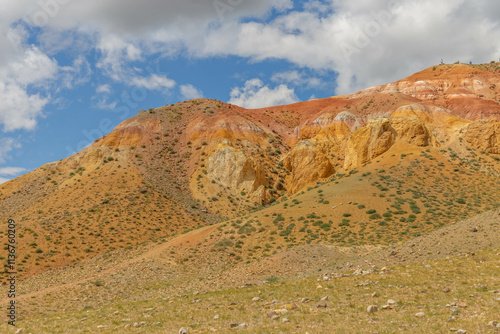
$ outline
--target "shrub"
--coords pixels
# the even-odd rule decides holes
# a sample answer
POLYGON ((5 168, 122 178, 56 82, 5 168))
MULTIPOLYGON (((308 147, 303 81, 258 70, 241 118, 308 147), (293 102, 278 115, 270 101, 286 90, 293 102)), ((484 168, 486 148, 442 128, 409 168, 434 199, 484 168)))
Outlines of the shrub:
POLYGON ((218 251, 222 251, 229 247, 231 247, 235 244, 232 241, 226 238, 215 244, 215 247, 214 245, 213 250, 218 251))
POLYGON ((345 219, 344 218, 340 224, 339 222, 339 226, 350 226, 349 221, 350 220, 345 219))
POLYGON ((247 222, 240 228, 239 227, 238 233, 241 234, 250 234, 255 231, 256 231, 255 227, 252 226, 252 224, 247 222))

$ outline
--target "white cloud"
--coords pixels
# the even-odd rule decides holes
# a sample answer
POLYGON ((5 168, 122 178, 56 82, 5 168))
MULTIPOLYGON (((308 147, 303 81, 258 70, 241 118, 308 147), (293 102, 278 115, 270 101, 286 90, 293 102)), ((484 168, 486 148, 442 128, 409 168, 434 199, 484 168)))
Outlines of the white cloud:
POLYGON ((87 83, 91 78, 92 72, 90 63, 82 56, 78 56, 73 62, 73 66, 60 67, 60 79, 62 83, 61 86, 65 87, 70 89, 76 86, 87 83))
POLYGON ((46 80, 54 78, 58 70, 58 66, 56 62, 48 57, 35 47, 31 47, 25 51, 21 58, 17 61, 9 63, 8 68, 3 68, 0 72, 4 78, 7 77, 9 81, 13 81, 20 85, 26 86, 32 84, 37 84, 46 80))
POLYGON ((0 59, 0 102, 0 124, 6 132, 22 129, 27 130, 33 130, 36 126, 38 118, 43 116, 42 111, 45 106, 49 101, 49 97, 42 97, 40 93, 32 93, 30 88, 38 89, 43 91, 46 87, 48 82, 54 79, 58 72, 58 66, 56 62, 48 57, 35 47, 26 47, 22 44, 22 36, 16 34, 22 33, 17 29, 9 31, 14 34, 9 43, 13 40, 15 44, 5 45, 7 41, 0 39, 0 44, 5 46, 3 59, 0 59), (18 36, 21 40, 17 40, 18 36))
POLYGON ((240 88, 237 87, 233 88, 230 94, 231 98, 229 103, 251 109, 295 103, 299 101, 293 89, 288 88, 286 85, 280 85, 272 89, 267 86, 264 86, 263 82, 259 79, 253 79, 246 81, 244 87, 240 88))
POLYGON ((274 82, 290 84, 297 86, 304 86, 310 88, 320 87, 324 84, 321 79, 314 77, 309 77, 305 74, 296 70, 291 71, 279 72, 272 75, 271 80, 274 82))
POLYGON ((109 84, 105 84, 103 85, 99 85, 96 89, 96 93, 109 94, 111 93, 111 86, 109 84))
POLYGON ((465 61, 484 62, 497 59, 500 53, 500 45, 491 42, 500 34, 500 27, 493 15, 500 15, 500 3, 490 0, 482 0, 472 3, 460 0, 441 2, 426 0, 393 1, 389 0, 335 0, 328 3, 330 10, 318 12, 313 5, 302 12, 292 11, 280 16, 269 22, 259 22, 251 21, 228 24, 210 32, 201 44, 189 45, 192 52, 201 56, 225 55, 230 54, 250 58, 256 61, 267 59, 283 59, 297 65, 321 71, 328 70, 338 72, 338 93, 348 93, 370 86, 397 80, 439 62, 441 57, 450 63, 458 60, 465 61))
POLYGON ((1 138, 0 141, 0 164, 6 163, 5 162, 8 157, 9 152, 13 150, 15 148, 19 148, 22 146, 12 138, 1 138))
POLYGON ((96 107, 99 109, 106 110, 112 110, 116 108, 117 104, 117 102, 116 101, 110 102, 105 99, 100 99, 95 106, 96 107))
MULTIPOLYGON (((132 0, 89 0, 85 1, 67 1, 55 7, 52 13, 44 10, 48 20, 43 32, 49 31, 43 40, 47 50, 57 50, 57 40, 62 40, 64 45, 70 45, 73 40, 97 40, 97 49, 100 53, 98 67, 108 76, 123 83, 132 82, 136 75, 129 65, 157 52, 164 56, 177 54, 201 57, 236 55, 256 61, 267 59, 282 59, 300 67, 304 67, 323 72, 338 72, 338 93, 348 93, 372 85, 390 82, 437 63, 442 58, 449 62, 462 61, 486 62, 499 57, 500 47, 496 42, 499 32, 500 2, 491 0, 462 1, 407 0, 403 1, 385 0, 312 0, 303 2, 303 10, 293 9, 293 2, 289 0, 219 1, 177 0, 171 1, 151 0, 146 4, 132 0), (279 13, 272 18, 267 15, 273 7, 279 13), (86 39, 77 38, 77 34, 90 36, 86 39)), ((10 24, 22 18, 32 23, 34 15, 44 9, 37 2, 4 0, 0 20, 10 24)), ((142 87, 147 87, 148 78, 139 79, 142 87)), ((2 54, 0 64, 10 56, 2 54)), ((6 45, 0 41, 1 50, 6 45)), ((160 89, 160 85, 151 89, 160 89)))
POLYGON ((20 174, 26 171, 26 169, 25 168, 17 167, 0 167, 0 175, 3 176, 15 176, 20 174))
POLYGON ((3 177, 0 177, 0 184, 6 183, 7 182, 11 180, 3 177))
POLYGON ((43 116, 42 110, 49 100, 42 97, 38 94, 29 95, 25 89, 15 84, 6 84, 0 81, 0 110, 0 122, 3 126, 3 130, 7 132, 21 129, 28 130, 32 130, 36 127, 38 118, 43 116))
POLYGON ((202 91, 190 84, 185 84, 187 85, 182 85, 181 84, 180 89, 183 99, 188 100, 201 98, 204 96, 203 95, 202 91))
POLYGON ((150 78, 140 77, 133 77, 130 83, 132 86, 141 87, 151 90, 160 90, 169 89, 175 87, 176 83, 174 80, 170 79, 165 76, 157 75, 158 74, 153 74, 148 77, 150 78))
POLYGON ((118 36, 114 35, 106 35, 101 37, 101 38, 97 45, 97 49, 101 52, 102 56, 99 60, 96 66, 101 69, 110 77, 114 80, 122 82, 127 81, 132 72, 127 67, 125 63, 140 60, 142 57, 142 52, 140 48, 118 36))

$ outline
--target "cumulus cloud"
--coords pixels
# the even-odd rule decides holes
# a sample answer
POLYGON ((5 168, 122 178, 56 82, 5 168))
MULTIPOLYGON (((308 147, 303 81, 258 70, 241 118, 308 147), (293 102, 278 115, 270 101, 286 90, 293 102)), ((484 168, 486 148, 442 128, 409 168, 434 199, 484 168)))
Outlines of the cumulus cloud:
POLYGON ((48 102, 48 98, 44 98, 37 94, 29 95, 25 89, 15 84, 6 84, 0 81, 0 104, 0 122, 3 126, 3 130, 7 132, 21 129, 28 130, 33 130, 37 124, 37 119, 43 115, 42 110, 48 102))
MULTIPOLYGON (((165 57, 177 54, 201 57, 236 55, 255 61, 278 59, 322 73, 337 72, 337 87, 332 87, 332 92, 349 93, 372 85, 390 82, 437 63, 442 57, 448 62, 463 61, 486 62, 499 57, 500 45, 494 42, 500 31, 497 19, 500 15, 500 3, 492 0, 462 1, 454 0, 437 2, 433 0, 309 0, 296 9, 292 0, 217 0, 213 1, 179 0, 169 1, 151 0, 146 3, 132 0, 111 0, 65 1, 49 10, 37 2, 5 0, 5 7, 10 16, 6 22, 15 22, 20 19, 37 26, 36 15, 46 16, 42 26, 44 32, 43 43, 47 50, 58 50, 53 40, 62 39, 64 45, 71 45, 71 41, 92 40, 100 56, 97 67, 112 79, 125 83, 135 83, 144 88, 161 89, 173 86, 173 82, 166 80, 163 85, 151 84, 150 78, 136 78, 129 64, 142 61, 149 55, 158 53, 165 57), (87 39, 74 36, 87 34, 87 39), (268 16, 273 8, 276 15, 268 16)), ((275 78, 276 83, 295 84, 294 78, 275 78)), ((0 14, 0 19, 4 19, 6 14, 0 14)))
MULTIPOLYGON (((67 30, 80 26, 102 30, 105 34, 128 35, 133 38, 152 31, 157 31, 174 27, 182 32, 190 31, 194 27, 202 28, 211 22, 229 20, 244 16, 249 17, 262 17, 272 8, 281 11, 292 8, 293 4, 291 0, 218 0, 210 1, 188 0, 173 0, 169 1, 157 0, 150 0, 146 2, 140 2, 133 0, 88 0, 84 1, 65 1, 61 4, 57 1, 52 1, 53 5, 51 9, 42 2, 37 4, 23 3, 28 1, 20 1, 19 8, 24 8, 24 18, 33 25, 37 25, 54 29, 67 30), (40 19, 43 15, 46 19, 40 19)), ((5 0, 15 7, 15 0, 5 0)))
POLYGON ((58 63, 51 59, 44 54, 36 47, 27 48, 19 60, 9 63, 9 67, 4 67, 0 72, 3 78, 7 78, 7 80, 14 82, 20 85, 26 86, 32 84, 37 84, 46 80, 54 77, 58 70, 58 63))
POLYGON ((103 85, 99 85, 96 89, 96 93, 109 94, 111 93, 111 86, 109 84, 105 84, 103 85))
POLYGON ((296 70, 291 71, 279 72, 272 75, 271 80, 274 82, 290 84, 297 86, 304 86, 309 88, 313 88, 318 87, 323 85, 322 80, 316 77, 309 77, 304 73, 296 70))
POLYGON ((231 98, 229 103, 251 109, 288 104, 299 101, 293 89, 288 88, 286 85, 279 85, 273 89, 268 86, 265 86, 261 80, 257 78, 246 81, 244 87, 237 87, 233 88, 230 94, 231 98))
POLYGON ((463 61, 484 62, 497 59, 500 53, 500 45, 491 42, 500 32, 500 27, 492 15, 500 13, 500 4, 491 0, 482 0, 472 3, 460 0, 441 2, 422 0, 395 1, 391 0, 336 0, 305 7, 304 11, 290 11, 268 22, 248 21, 229 24, 211 32, 202 44, 192 46, 193 52, 203 55, 232 54, 260 61, 264 59, 282 59, 297 65, 320 71, 328 70, 338 72, 338 93, 350 93, 363 88, 396 80, 436 63, 443 57, 447 62, 463 61), (330 10, 324 9, 327 4, 330 10))
POLYGON ((91 78, 92 72, 90 63, 82 56, 78 56, 73 62, 73 66, 68 66, 60 67, 59 78, 60 83, 57 91, 64 87, 65 88, 70 89, 83 84, 87 83, 91 78))
POLYGON ((95 105, 96 108, 103 110, 113 110, 116 108, 117 104, 117 102, 115 101, 110 102, 106 99, 100 99, 95 105))
POLYGON ((12 138, 1 138, 0 141, 0 164, 4 164, 6 160, 10 151, 11 151, 15 148, 20 148, 21 145, 12 138))
POLYGON ((3 176, 13 176, 18 175, 26 171, 26 169, 25 168, 17 167, 0 167, 0 175, 3 176))
POLYGON ((190 84, 185 84, 187 85, 181 85, 180 88, 181 94, 183 98, 183 99, 188 100, 201 98, 204 96, 203 95, 202 91, 190 84))
POLYGON ((176 83, 174 80, 170 79, 165 76, 155 74, 151 74, 148 78, 142 77, 133 77, 130 84, 134 86, 139 87, 145 88, 151 90, 162 90, 169 89, 175 87, 176 83))
POLYGON ((43 116, 42 110, 49 101, 49 98, 38 93, 31 92, 30 89, 39 89, 43 90, 49 80, 54 79, 58 72, 58 63, 43 54, 36 46, 27 47, 15 38, 19 37, 18 33, 23 33, 16 30, 9 30, 10 33, 14 33, 9 41, 0 36, 0 46, 4 46, 4 54, 0 61, 0 99, 2 102, 0 105, 0 124, 6 132, 22 129, 27 130, 33 130, 36 126, 38 118, 43 116))

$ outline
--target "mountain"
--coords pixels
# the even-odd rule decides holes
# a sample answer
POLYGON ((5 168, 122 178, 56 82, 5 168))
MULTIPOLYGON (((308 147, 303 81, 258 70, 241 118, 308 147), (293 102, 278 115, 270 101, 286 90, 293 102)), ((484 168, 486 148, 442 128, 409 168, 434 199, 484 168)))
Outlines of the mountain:
MULTIPOLYGON (((323 237, 306 237, 297 242, 378 243, 380 239, 360 239, 363 230, 399 219, 404 224, 412 220, 417 226, 406 237, 432 229, 498 205, 500 137, 500 65, 494 63, 482 65, 442 65, 427 69, 397 82, 371 88, 349 95, 314 100, 290 105, 250 110, 213 100, 199 99, 140 112, 82 151, 66 159, 49 164, 0 186, 0 219, 15 218, 19 225, 20 254, 24 254, 19 268, 24 278, 111 251, 161 240, 202 226, 211 225, 271 206, 256 214, 264 221, 271 222, 282 216, 278 208, 294 207, 294 215, 286 219, 297 222, 306 216, 318 217, 320 211, 324 219, 323 237), (310 195, 308 190, 329 181, 323 194, 310 195), (350 225, 347 232, 357 234, 357 238, 333 238, 350 225), (340 212, 346 202, 357 204, 354 212, 340 212), (344 222, 344 228, 331 228, 337 221, 344 222), (364 211, 373 211, 367 218, 364 211)), ((300 238, 299 226, 287 230, 279 223, 265 234, 287 231, 294 238, 300 238)), ((248 220, 239 229, 257 230, 248 220)), ((402 235, 393 234, 384 241, 389 242, 400 239, 402 235)))
MULTIPOLYGON (((349 95, 320 99, 288 105, 250 110, 213 100, 199 99, 140 112, 82 151, 66 159, 49 164, 0 186, 0 219, 15 218, 19 228, 19 269, 22 277, 31 277, 51 269, 77 264, 98 255, 162 241, 200 227, 221 223, 213 240, 246 245, 235 249, 230 261, 246 261, 279 252, 280 248, 316 243, 340 245, 377 245, 403 241, 498 206, 499 201, 500 143, 500 67, 498 63, 480 65, 442 65, 433 67, 396 82, 371 88, 349 95), (271 240, 273 247, 264 246, 271 240)), ((2 232, 2 241, 6 243, 7 233, 2 232)))
MULTIPOLYGON (((332 328, 359 331, 367 325, 375 331, 397 331, 396 327, 367 316, 365 303, 376 304, 375 295, 409 300, 383 309, 402 311, 388 316, 406 324, 405 312, 420 313, 422 300, 435 306, 426 306, 442 318, 442 306, 454 300, 445 296, 452 289, 455 300, 498 287, 493 271, 500 238, 500 214, 500 63, 477 65, 438 65, 396 82, 363 90, 354 94, 307 101, 290 105, 249 110, 215 100, 197 99, 140 112, 80 152, 0 185, 0 219, 17 221, 17 261, 21 315, 29 330, 40 332, 74 332, 99 329, 104 332, 141 327, 149 332, 175 331, 191 323, 189 332, 230 331, 231 326, 245 328, 233 318, 246 319, 245 310, 250 311, 253 329, 290 332, 303 325, 311 332, 332 332, 332 328), (326 290, 344 291, 352 291, 335 301, 339 307, 326 309, 326 290), (339 324, 331 312, 351 314, 360 324, 339 324), (310 315, 325 316, 330 327, 321 330, 310 315), (379 281, 389 284, 376 292, 360 290, 379 281), (424 284, 437 298, 424 297, 424 284), (365 275, 378 275, 365 282, 359 280, 365 275), (170 304, 178 311, 163 313, 170 304), (204 310, 217 309, 217 317, 204 310), (394 286, 407 287, 394 292, 394 286), (346 279, 340 283, 330 279, 346 279)), ((435 319, 417 324, 424 332, 448 330, 435 319)), ((477 313, 495 309, 490 297, 466 310, 477 313)), ((476 332, 487 330, 469 314, 459 321, 476 332)), ((3 244, 7 243, 7 231, 0 231, 3 244)), ((8 259, 4 257, 4 277, 8 271, 8 259)))

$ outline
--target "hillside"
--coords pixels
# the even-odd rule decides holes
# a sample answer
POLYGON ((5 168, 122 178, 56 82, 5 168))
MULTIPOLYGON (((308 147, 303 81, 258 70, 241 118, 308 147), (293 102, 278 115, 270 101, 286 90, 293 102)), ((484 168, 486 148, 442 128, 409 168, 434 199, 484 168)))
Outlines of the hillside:
POLYGON ((277 107, 249 110, 217 101, 199 99, 140 112, 86 149, 64 160, 50 164, 0 186, 0 219, 15 218, 20 228, 20 272, 25 277, 69 264, 74 264, 96 255, 161 239, 196 228, 243 216, 272 204, 267 210, 257 212, 254 227, 250 218, 232 220, 233 228, 260 232, 267 239, 274 238, 270 232, 288 233, 284 241, 288 246, 312 242, 326 242, 340 245, 389 243, 416 235, 498 206, 500 137, 499 64, 480 65, 443 65, 428 69, 397 82, 364 90, 349 96, 340 96, 277 107), (322 193, 310 189, 328 181, 322 193))
MULTIPOLYGON (((310 332, 329 333, 333 331, 388 332, 403 330, 414 333, 451 331, 461 329, 470 332, 494 333, 499 320, 500 287, 497 276, 500 245, 500 210, 493 210, 409 241, 388 247, 310 245, 291 248, 274 255, 247 263, 230 264, 230 254, 221 249, 211 252, 202 251, 204 247, 217 244, 212 240, 206 241, 217 226, 202 228, 148 247, 114 252, 85 261, 79 266, 50 272, 22 281, 23 295, 18 299, 22 306, 22 326, 27 332, 48 333, 122 332, 127 333, 175 333, 186 327, 189 333, 232 332, 236 326, 240 332, 255 333, 263 331, 297 333, 310 332), (176 262, 174 250, 182 249, 186 244, 197 255, 187 262, 176 262), (366 310, 371 304, 379 309, 373 313, 366 310)), ((0 329, 7 333, 9 329, 2 323, 0 329)))
MULTIPOLYGON (((198 99, 141 111, 84 150, 64 160, 48 164, 0 186, 0 220, 17 220, 19 315, 28 332, 58 333, 99 331, 104 332, 175 332, 187 326, 189 333, 230 332, 232 326, 250 333, 265 331, 327 333, 333 329, 424 332, 466 328, 474 333, 497 329, 487 324, 498 314, 498 281, 494 273, 498 269, 500 180, 500 63, 477 65, 438 65, 396 82, 363 90, 354 94, 307 101, 290 105, 250 110, 213 100, 198 99), (375 305, 385 313, 366 313, 368 305, 375 305), (461 309, 449 313, 452 301, 461 309), (397 301, 384 308, 387 298, 397 301)), ((8 232, 0 230, 0 239, 6 245, 8 232)), ((8 262, 3 255, 5 281, 8 262)))

